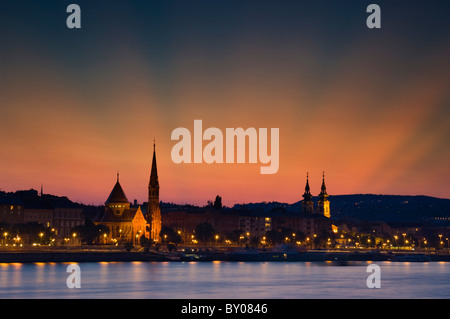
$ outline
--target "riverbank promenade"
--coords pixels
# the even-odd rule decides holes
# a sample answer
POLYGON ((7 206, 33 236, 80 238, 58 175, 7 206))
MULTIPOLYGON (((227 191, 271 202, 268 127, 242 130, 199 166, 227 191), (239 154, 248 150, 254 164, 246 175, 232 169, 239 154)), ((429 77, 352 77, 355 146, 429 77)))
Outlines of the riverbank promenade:
POLYGON ((194 249, 190 248, 181 248, 175 251, 150 250, 145 252, 144 248, 128 250, 118 247, 104 247, 80 246, 78 247, 35 247, 31 248, 15 247, 1 247, 0 252, 0 263, 24 263, 47 262, 116 262, 139 261, 157 262, 164 261, 272 261, 299 261, 312 262, 329 261, 333 262, 362 261, 450 261, 450 254, 445 251, 439 252, 389 251, 367 250, 315 250, 299 251, 292 249, 283 249, 279 248, 269 249, 253 249, 237 248, 233 249, 201 248, 194 249))

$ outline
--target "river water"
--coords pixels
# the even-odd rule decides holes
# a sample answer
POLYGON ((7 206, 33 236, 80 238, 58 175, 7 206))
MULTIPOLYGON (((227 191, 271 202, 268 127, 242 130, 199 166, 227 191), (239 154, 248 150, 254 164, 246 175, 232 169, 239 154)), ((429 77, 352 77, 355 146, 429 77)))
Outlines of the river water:
POLYGON ((450 262, 376 262, 380 267, 380 288, 368 289, 367 278, 372 274, 366 271, 371 262, 350 262, 343 265, 330 262, 96 262, 96 263, 79 263, 79 278, 80 288, 67 288, 67 278, 72 274, 66 271, 70 263, 40 263, 24 264, 20 263, 0 264, 0 298, 107 298, 175 298, 179 299, 190 298, 258 299, 339 298, 450 298, 450 262))

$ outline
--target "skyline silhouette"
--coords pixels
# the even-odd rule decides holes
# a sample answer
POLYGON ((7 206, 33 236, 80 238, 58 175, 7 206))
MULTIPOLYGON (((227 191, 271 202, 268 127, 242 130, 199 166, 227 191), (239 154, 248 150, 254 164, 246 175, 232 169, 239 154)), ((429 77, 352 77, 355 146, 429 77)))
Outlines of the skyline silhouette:
POLYGON ((43 186, 46 192, 81 202, 99 204, 105 200, 119 169, 121 183, 131 198, 143 202, 147 199, 148 168, 152 161, 153 138, 157 140, 161 201, 202 205, 219 193, 227 206, 244 202, 276 201, 291 203, 299 200, 308 170, 311 189, 317 196, 320 190, 322 170, 326 173, 329 194, 376 194, 421 195, 449 198, 450 118, 450 59, 450 22, 447 18, 450 4, 436 1, 425 4, 420 1, 377 1, 382 11, 382 29, 371 30, 366 27, 366 2, 263 1, 189 2, 181 1, 136 3, 77 1, 81 8, 82 28, 70 30, 65 24, 67 3, 29 1, 7 2, 2 7, 0 40, 6 49, 0 53, 0 111, 4 120, 0 128, 0 188, 6 192, 43 186), (178 127, 192 128, 193 119, 202 119, 204 127, 279 128, 279 171, 272 175, 259 175, 259 164, 174 164, 169 155, 175 142, 170 139, 171 131, 178 127))

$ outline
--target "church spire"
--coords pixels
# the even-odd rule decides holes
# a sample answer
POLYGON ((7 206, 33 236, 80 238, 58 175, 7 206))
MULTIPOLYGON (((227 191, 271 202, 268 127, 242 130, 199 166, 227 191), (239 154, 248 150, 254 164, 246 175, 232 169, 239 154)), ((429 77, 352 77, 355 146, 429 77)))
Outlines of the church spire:
POLYGON ((155 140, 154 139, 153 148, 153 155, 151 171, 149 186, 150 187, 158 187, 159 189, 159 184, 157 171, 156 156, 155 144, 155 140))
POLYGON ((322 182, 321 191, 318 197, 319 197, 318 205, 319 213, 324 215, 325 217, 330 218, 330 204, 328 199, 329 195, 328 195, 326 190, 324 172, 323 173, 323 178, 322 182))
POLYGON ((313 197, 312 196, 310 192, 309 179, 308 171, 307 174, 307 179, 305 189, 305 193, 304 191, 303 197, 305 200, 309 200, 313 197))
POLYGON ((321 189, 321 193, 320 191, 319 197, 323 197, 324 198, 328 197, 328 195, 326 189, 325 181, 324 172, 323 173, 323 179, 321 189))
POLYGON ((310 214, 314 213, 313 212, 313 205, 312 196, 310 192, 309 180, 309 176, 307 172, 307 179, 305 189, 305 191, 303 195, 302 208, 303 213, 310 214))
POLYGON ((155 141, 154 139, 153 148, 153 155, 150 179, 148 187, 148 205, 147 214, 146 218, 149 225, 149 236, 153 241, 158 242, 159 240, 159 234, 161 230, 161 215, 159 203, 159 184, 157 171, 156 156, 156 150, 155 141))

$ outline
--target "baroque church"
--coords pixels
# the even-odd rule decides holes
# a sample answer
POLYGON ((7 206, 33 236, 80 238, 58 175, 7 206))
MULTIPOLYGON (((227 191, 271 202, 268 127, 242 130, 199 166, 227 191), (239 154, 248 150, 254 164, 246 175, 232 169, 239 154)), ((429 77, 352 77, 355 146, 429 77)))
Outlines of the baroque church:
POLYGON ((108 198, 105 203, 104 212, 93 223, 100 224, 107 226, 110 230, 110 234, 101 239, 102 243, 118 243, 131 242, 134 244, 139 244, 141 236, 145 236, 155 242, 159 242, 159 234, 161 230, 161 215, 159 203, 159 186, 156 161, 155 143, 153 146, 153 155, 150 179, 148 187, 148 207, 145 213, 142 211, 140 206, 136 207, 132 207, 119 181, 119 174, 117 174, 117 180, 108 198))
POLYGON ((328 218, 332 217, 331 216, 330 209, 330 203, 328 199, 329 195, 328 195, 326 190, 324 172, 323 174, 323 178, 322 182, 321 191, 318 196, 317 207, 314 207, 313 197, 310 191, 309 181, 309 177, 307 172, 307 178, 304 195, 303 193, 302 198, 303 196, 302 207, 303 213, 310 214, 315 214, 322 215, 328 218))

